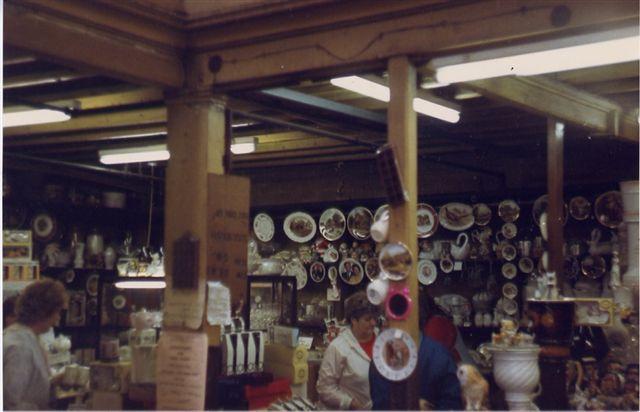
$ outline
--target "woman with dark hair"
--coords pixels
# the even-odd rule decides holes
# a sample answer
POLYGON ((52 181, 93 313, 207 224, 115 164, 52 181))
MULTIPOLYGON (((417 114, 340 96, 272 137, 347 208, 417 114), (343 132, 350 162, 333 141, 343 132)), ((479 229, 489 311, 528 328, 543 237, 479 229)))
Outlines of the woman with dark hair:
POLYGON ((374 331, 379 310, 367 300, 366 293, 361 291, 355 293, 345 300, 345 319, 349 322, 350 326, 342 331, 331 343, 325 352, 319 372, 317 390, 321 404, 319 409, 332 410, 370 410, 372 405, 370 396, 368 373, 371 360, 373 344, 376 337, 374 331))
POLYGON ((4 408, 8 410, 26 410, 49 409, 51 375, 43 348, 39 344, 38 336, 46 332, 52 327, 58 325, 61 316, 60 312, 67 306, 67 297, 64 286, 58 281, 47 279, 33 282, 25 288, 18 298, 15 309, 17 322, 3 331, 3 392, 4 408))

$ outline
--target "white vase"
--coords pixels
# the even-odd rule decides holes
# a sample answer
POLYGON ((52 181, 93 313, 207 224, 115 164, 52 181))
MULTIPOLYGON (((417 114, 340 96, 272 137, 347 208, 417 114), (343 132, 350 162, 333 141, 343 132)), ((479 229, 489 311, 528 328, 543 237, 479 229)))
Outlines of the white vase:
POLYGON ((635 311, 637 311, 638 294, 640 275, 638 242, 639 238, 638 224, 640 220, 639 203, 639 193, 640 181, 625 181, 620 183, 624 210, 624 219, 627 229, 627 259, 628 267, 622 278, 623 285, 627 287, 633 292, 634 296, 633 300, 636 304, 635 311))
POLYGON ((104 251, 104 259, 105 267, 108 271, 114 269, 115 264, 117 256, 114 248, 110 246, 108 246, 104 251))
POLYGON ((538 363, 538 357, 540 350, 539 345, 531 345, 523 347, 503 347, 492 345, 488 347, 493 357, 493 372, 495 380, 498 385, 505 393, 505 398, 510 410, 539 410, 533 402, 535 396, 534 391, 538 388, 540 377, 540 371, 538 363))

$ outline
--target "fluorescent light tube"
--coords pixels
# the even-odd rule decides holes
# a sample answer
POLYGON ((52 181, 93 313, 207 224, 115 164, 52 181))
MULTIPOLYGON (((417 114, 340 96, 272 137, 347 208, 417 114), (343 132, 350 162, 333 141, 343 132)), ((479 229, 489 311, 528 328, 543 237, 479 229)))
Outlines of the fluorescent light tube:
POLYGON ((463 82, 510 75, 528 76, 634 61, 640 58, 639 48, 640 40, 637 28, 629 28, 586 35, 569 37, 552 41, 541 42, 518 46, 434 59, 430 64, 436 71, 436 78, 438 82, 450 83, 463 82))
POLYGON ((254 152, 256 148, 256 141, 255 137, 238 137, 233 139, 230 149, 232 153, 238 155, 242 154, 246 154, 254 152))
POLYGON ((390 102, 390 91, 388 87, 367 79, 357 76, 345 76, 347 77, 334 78, 330 80, 331 84, 384 102, 390 102))
MULTIPOLYGON (((381 101, 386 102, 390 102, 390 92, 389 87, 367 79, 357 76, 348 76, 344 77, 331 79, 330 82, 334 85, 381 101)), ((416 112, 448 122, 455 123, 459 121, 460 115, 459 111, 443 105, 421 98, 414 98, 413 103, 413 108, 416 112)))
POLYGON ((62 111, 47 109, 38 109, 36 110, 32 110, 15 112, 3 113, 3 128, 49 123, 66 121, 70 119, 70 115, 62 111))
POLYGON ((445 121, 451 123, 457 123, 460 118, 460 112, 442 105, 437 104, 421 98, 413 98, 413 108, 416 112, 445 121))
POLYGON ((166 281, 157 281, 135 280, 124 280, 115 282, 115 287, 121 289, 162 289, 166 287, 166 281))
POLYGON ((103 150, 99 151, 100 161, 101 163, 110 165, 115 164, 119 164, 143 162, 162 161, 170 159, 170 154, 165 144, 157 145, 121 149, 103 150))

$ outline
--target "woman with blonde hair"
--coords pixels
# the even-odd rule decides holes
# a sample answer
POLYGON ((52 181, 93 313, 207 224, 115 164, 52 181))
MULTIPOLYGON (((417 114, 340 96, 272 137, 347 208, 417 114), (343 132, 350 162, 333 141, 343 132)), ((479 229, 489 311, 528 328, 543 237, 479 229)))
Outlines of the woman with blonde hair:
POLYGON ((17 300, 15 310, 17 321, 3 331, 3 392, 4 408, 8 410, 35 410, 49 409, 51 377, 45 353, 39 343, 38 336, 46 332, 52 327, 58 325, 61 317, 61 311, 67 306, 67 295, 61 282, 48 279, 33 282, 25 288, 17 300))

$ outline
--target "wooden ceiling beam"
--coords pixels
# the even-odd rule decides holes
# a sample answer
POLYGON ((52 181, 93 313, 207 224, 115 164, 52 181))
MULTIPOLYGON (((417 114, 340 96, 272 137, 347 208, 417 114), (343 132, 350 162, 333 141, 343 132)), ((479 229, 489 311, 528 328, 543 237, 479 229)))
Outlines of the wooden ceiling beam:
MULTIPOLYGON (((149 43, 143 42, 141 33, 134 33, 135 37, 122 35, 88 23, 86 19, 98 12, 94 9, 73 21, 67 16, 47 10, 45 6, 91 4, 91 2, 73 1, 69 2, 23 1, 8 0, 3 3, 4 44, 29 51, 52 61, 75 68, 95 71, 136 83, 171 88, 180 88, 184 81, 184 71, 178 50, 162 50, 149 43)), ((112 24, 123 24, 123 21, 114 20, 112 24)))
POLYGON ((474 81, 466 84, 470 87, 484 95, 507 101, 526 110, 572 123, 576 125, 602 133, 609 134, 637 143, 638 139, 638 122, 629 123, 620 106, 606 99, 577 89, 566 84, 539 76, 533 77, 504 77, 474 81))
POLYGON ((140 126, 112 129, 105 131, 81 133, 66 133, 61 135, 29 137, 30 136, 22 136, 19 138, 12 138, 4 139, 3 146, 5 149, 24 148, 36 146, 59 145, 60 144, 98 142, 120 140, 126 137, 126 141, 140 139, 152 134, 157 134, 166 133, 166 127, 164 126, 140 126))
MULTIPOLYGON (((288 32, 293 23, 283 22, 279 34, 262 37, 250 36, 253 32, 241 32, 243 25, 225 27, 224 37, 217 33, 212 39, 194 38, 193 44, 208 43, 207 51, 195 57, 195 75, 203 85, 213 85, 224 89, 291 82, 293 76, 345 73, 354 73, 383 68, 387 58, 405 53, 419 60, 449 53, 479 49, 541 38, 556 38, 576 31, 619 25, 637 24, 638 6, 634 1, 610 1, 568 2, 561 6, 542 0, 527 1, 525 6, 520 2, 495 1, 484 2, 444 2, 408 15, 399 11, 378 20, 359 20, 344 22, 340 25, 327 25, 310 33, 288 32), (243 36, 247 43, 239 45, 224 45, 225 39, 243 36), (564 24, 557 24, 553 17, 558 9, 566 16, 570 16, 564 24), (209 69, 210 58, 216 58, 221 67, 213 74, 209 69)), ((336 14, 332 8, 307 17, 309 26, 319 19, 326 18, 328 13, 336 14)), ((368 2, 371 14, 388 2, 368 2)), ((410 2, 393 2, 402 4, 407 9, 415 6, 410 2)))

